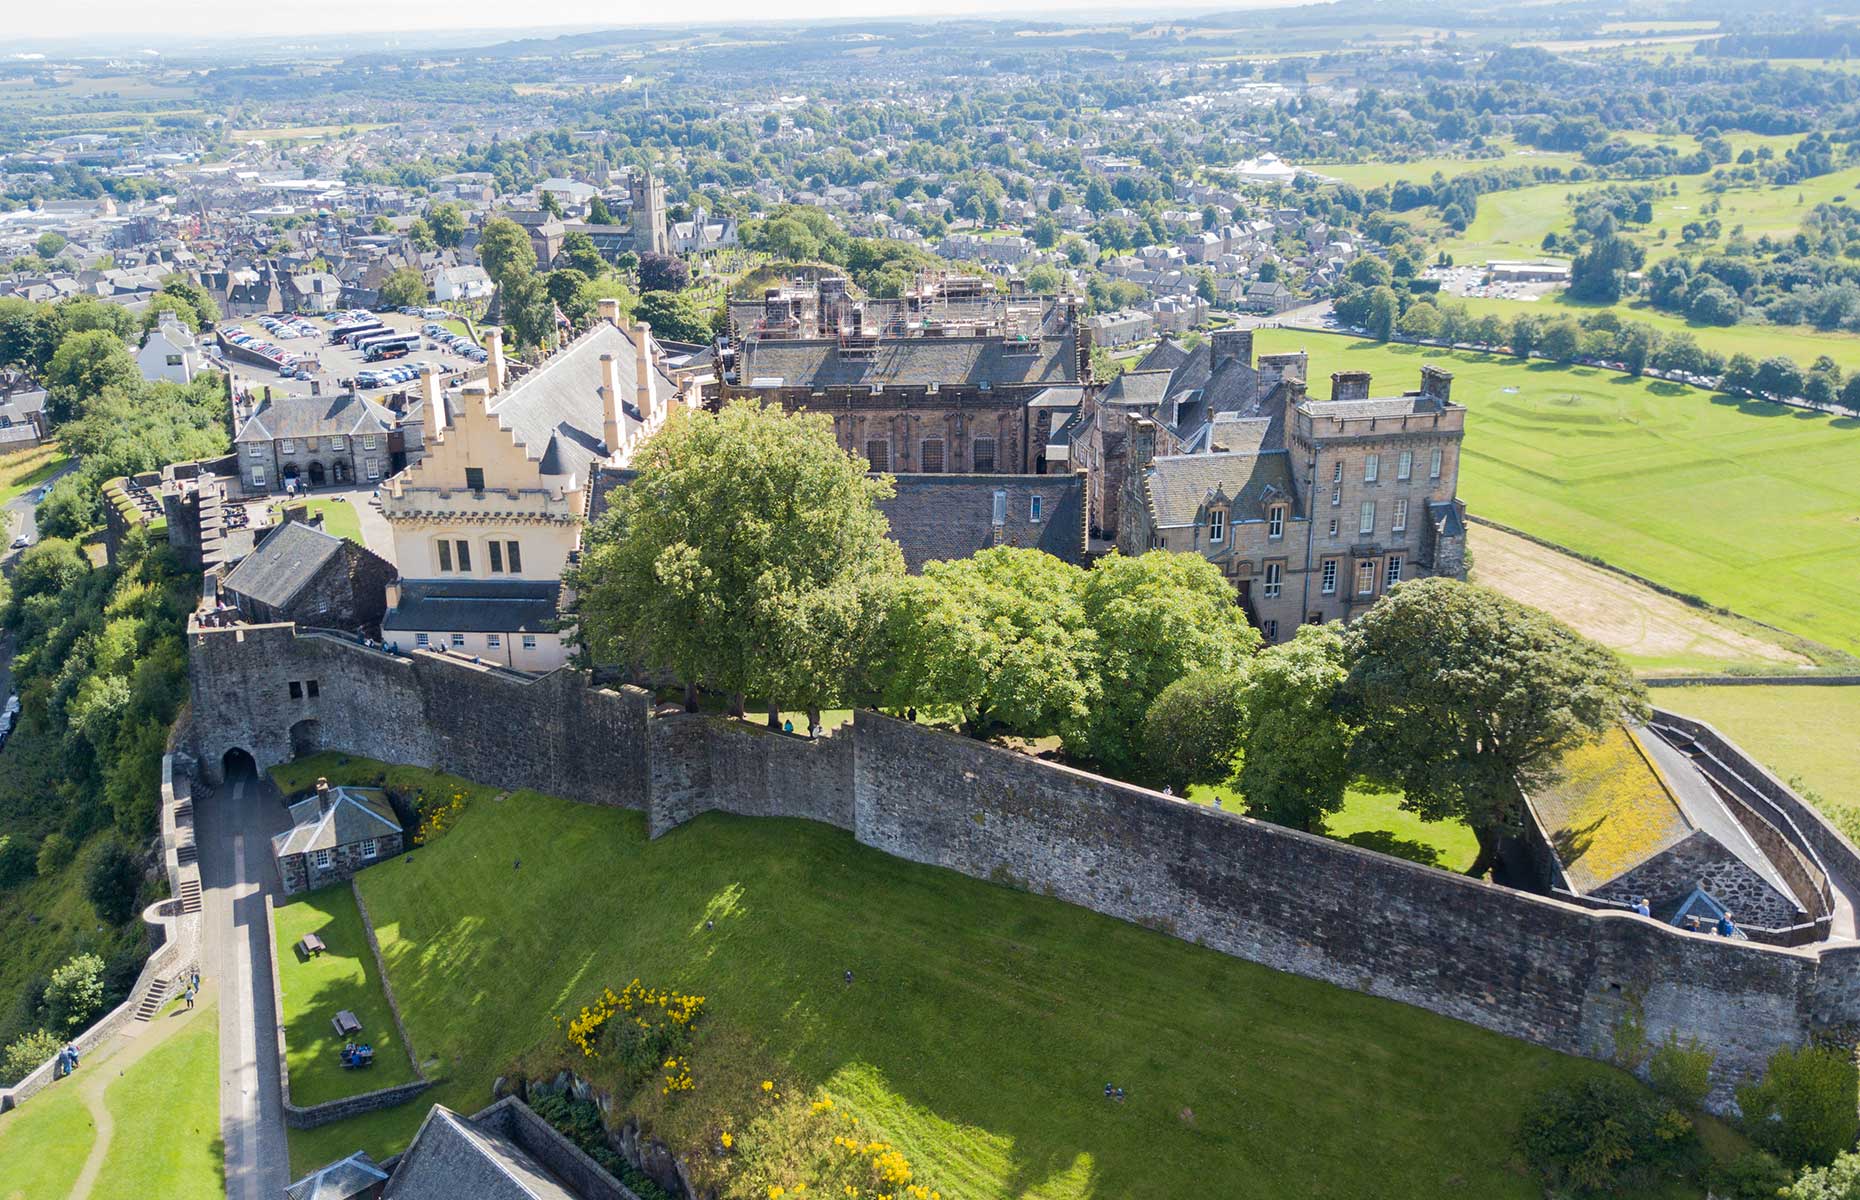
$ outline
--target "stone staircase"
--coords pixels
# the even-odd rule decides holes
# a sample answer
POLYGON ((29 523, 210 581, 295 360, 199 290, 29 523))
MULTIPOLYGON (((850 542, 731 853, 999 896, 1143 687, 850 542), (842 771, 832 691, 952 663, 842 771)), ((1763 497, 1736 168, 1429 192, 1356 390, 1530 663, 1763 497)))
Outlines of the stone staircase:
POLYGON ((178 896, 183 914, 197 914, 202 911, 201 888, 197 875, 190 878, 185 878, 181 881, 178 896))
POLYGON ((173 981, 166 979, 156 979, 149 988, 134 1011, 133 1018, 136 1022, 146 1023, 159 1013, 173 985, 173 981))

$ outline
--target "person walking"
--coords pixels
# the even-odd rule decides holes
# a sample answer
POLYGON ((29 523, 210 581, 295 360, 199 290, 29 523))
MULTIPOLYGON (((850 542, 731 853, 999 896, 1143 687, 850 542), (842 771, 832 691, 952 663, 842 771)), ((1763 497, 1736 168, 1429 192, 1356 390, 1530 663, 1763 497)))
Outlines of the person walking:
POLYGON ((196 993, 196 988, 191 985, 185 991, 186 1010, 190 1011, 194 1008, 196 993))
POLYGON ((1638 915, 1645 916, 1651 916, 1650 904, 1648 899, 1643 896, 1638 899, 1634 906, 1634 910, 1638 915))

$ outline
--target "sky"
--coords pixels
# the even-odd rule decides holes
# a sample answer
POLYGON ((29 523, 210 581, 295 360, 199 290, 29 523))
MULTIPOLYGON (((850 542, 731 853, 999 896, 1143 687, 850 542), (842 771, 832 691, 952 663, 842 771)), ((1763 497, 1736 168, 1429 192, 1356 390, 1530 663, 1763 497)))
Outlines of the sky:
POLYGON ((338 29, 372 26, 378 30, 469 29, 501 30, 536 29, 539 18, 554 30, 605 28, 697 18, 707 24, 745 20, 947 16, 1076 15, 1089 12, 1098 18, 1141 11, 1157 13, 1277 7, 1295 0, 1011 0, 757 0, 710 0, 690 7, 616 3, 612 0, 555 0, 543 6, 514 4, 507 0, 301 0, 256 4, 246 0, 173 0, 155 5, 145 0, 84 0, 73 6, 16 1, 0 6, 9 10, 0 41, 13 46, 37 40, 90 39, 101 35, 113 41, 147 33, 154 39, 325 34, 338 29))

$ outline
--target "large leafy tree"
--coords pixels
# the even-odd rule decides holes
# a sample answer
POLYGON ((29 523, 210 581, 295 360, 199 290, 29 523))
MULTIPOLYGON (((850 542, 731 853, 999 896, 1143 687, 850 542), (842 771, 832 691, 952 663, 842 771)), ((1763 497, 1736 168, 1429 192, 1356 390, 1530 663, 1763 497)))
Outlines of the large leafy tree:
POLYGON ((130 389, 140 383, 140 372, 120 337, 103 329, 68 334, 59 345, 46 372, 47 410, 54 420, 62 422, 76 417, 107 389, 130 389))
POLYGON ((1644 691, 1618 657, 1548 615, 1486 588, 1442 577, 1402 584, 1360 618, 1346 637, 1351 666, 1348 687, 1365 723, 1356 743, 1357 762, 1365 776, 1403 791, 1403 805, 1428 820, 1459 819, 1471 827, 1481 848, 1468 874, 1482 875, 1494 865, 1501 837, 1522 829, 1523 792, 1553 778, 1565 751, 1594 739, 1625 718, 1644 718, 1648 710, 1644 691))
POLYGON ((691 690, 701 686, 729 694, 737 712, 747 692, 798 689, 807 707, 824 706, 865 673, 854 660, 867 639, 828 647, 841 633, 870 625, 863 589, 902 572, 902 559, 874 502, 892 494, 889 479, 868 477, 864 463, 839 449, 829 417, 813 414, 787 415, 745 400, 713 416, 678 411, 635 460, 640 475, 590 534, 588 551, 569 579, 577 591, 580 637, 594 659, 669 670, 691 690))
POLYGON ((663 339, 700 344, 711 340, 711 324, 709 314, 687 294, 662 291, 648 291, 640 296, 635 309, 636 318, 649 324, 655 335, 663 339))
POLYGON ((501 287, 508 287, 515 279, 535 272, 538 258, 528 234, 521 226, 506 218, 496 218, 486 223, 481 233, 478 248, 480 260, 487 274, 501 287))
POLYGON ((1096 698, 1095 635, 1087 624, 1082 599, 1083 571, 1053 556, 1034 549, 994 547, 964 559, 928 563, 921 578, 911 581, 903 601, 910 625, 890 698, 894 704, 958 714, 964 730, 972 735, 1011 734, 1026 737, 1063 736, 1076 741, 1085 738, 1096 698))
POLYGON ((425 215, 433 238, 438 247, 449 248, 460 246, 466 227, 466 218, 457 204, 448 202, 436 205, 425 215))
POLYGON ((379 300, 382 305, 395 308, 424 305, 429 297, 426 281, 421 271, 413 267, 401 267, 392 272, 383 282, 379 292, 379 300))
POLYGON ((1240 672, 1215 669, 1200 671, 1171 683, 1159 694, 1146 713, 1143 739, 1153 778, 1183 791, 1196 783, 1221 784, 1233 776, 1247 717, 1243 693, 1247 677, 1240 672))
POLYGON ((1310 832, 1322 832, 1325 817, 1339 809, 1351 777, 1350 751, 1355 730, 1343 711, 1343 686, 1348 675, 1342 635, 1335 625, 1302 625, 1291 641, 1265 650, 1249 666, 1243 699, 1247 716, 1239 781, 1250 816, 1310 832))
POLYGON ((1198 555, 1157 550, 1133 558, 1115 554, 1100 560, 1086 576, 1082 596, 1087 622, 1096 634, 1097 671, 1102 697, 1094 707, 1086 744, 1068 743, 1070 751, 1090 757, 1113 773, 1140 771, 1143 764, 1142 729, 1145 716, 1158 695, 1174 680, 1203 669, 1237 670, 1259 645, 1259 637, 1237 604, 1234 591, 1215 565, 1198 555))

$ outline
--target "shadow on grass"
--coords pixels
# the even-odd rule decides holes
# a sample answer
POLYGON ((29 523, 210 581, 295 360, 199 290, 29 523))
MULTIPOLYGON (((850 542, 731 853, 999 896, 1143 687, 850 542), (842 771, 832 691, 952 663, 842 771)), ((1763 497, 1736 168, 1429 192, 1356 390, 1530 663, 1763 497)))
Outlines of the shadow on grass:
POLYGON ((1438 849, 1428 844, 1400 837, 1386 830, 1362 830, 1339 839, 1350 844, 1430 867, 1443 867, 1438 849))

